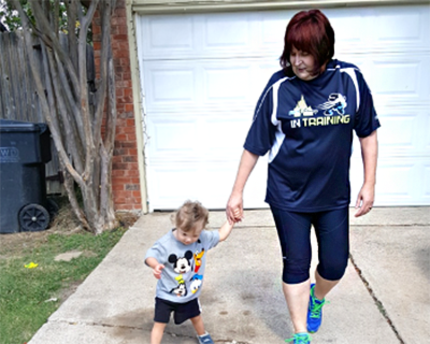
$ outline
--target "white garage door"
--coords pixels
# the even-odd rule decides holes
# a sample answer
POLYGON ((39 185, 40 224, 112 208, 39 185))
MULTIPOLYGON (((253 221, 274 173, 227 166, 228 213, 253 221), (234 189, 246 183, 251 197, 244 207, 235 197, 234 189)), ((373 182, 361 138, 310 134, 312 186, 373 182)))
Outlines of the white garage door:
MULTIPOLYGON (((272 73, 280 69, 278 59, 282 51, 285 27, 289 20, 297 11, 278 11, 274 12, 245 12, 233 13, 139 16, 137 34, 145 116, 145 157, 150 210, 176 208, 186 199, 197 199, 211 209, 224 208, 233 184, 246 134, 251 122, 256 101, 272 73)), ((336 58, 354 63, 362 70, 372 91, 382 126, 378 132, 380 147, 376 205, 430 205, 430 38, 430 6, 391 7, 332 9, 323 11, 331 21, 336 33, 336 58)), ((261 158, 246 187, 244 204, 248 208, 267 207, 264 202, 267 162, 266 158, 261 158)), ((358 143, 355 141, 351 172, 353 202, 362 181, 362 171, 358 143)))

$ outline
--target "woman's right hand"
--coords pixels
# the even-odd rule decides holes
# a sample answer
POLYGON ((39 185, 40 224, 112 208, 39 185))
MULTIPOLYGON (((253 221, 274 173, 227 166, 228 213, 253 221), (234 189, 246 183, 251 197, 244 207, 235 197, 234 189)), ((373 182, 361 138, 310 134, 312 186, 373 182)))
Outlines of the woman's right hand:
POLYGON ((227 204, 226 211, 227 220, 228 220, 230 224, 237 223, 235 222, 240 222, 243 218, 243 200, 242 193, 232 193, 227 204))

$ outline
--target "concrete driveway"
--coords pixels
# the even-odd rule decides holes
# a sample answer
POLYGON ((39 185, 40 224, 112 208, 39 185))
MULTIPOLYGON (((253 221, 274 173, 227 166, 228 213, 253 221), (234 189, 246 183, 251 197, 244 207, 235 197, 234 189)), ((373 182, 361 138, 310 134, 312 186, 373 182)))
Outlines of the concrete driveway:
MULTIPOLYGON (((331 303, 324 308, 323 325, 318 333, 314 334, 312 343, 363 344, 420 344, 429 343, 430 329, 430 207, 409 207, 405 208, 374 208, 370 214, 360 219, 351 218, 351 258, 345 277, 327 298, 331 303)), ((246 211, 244 221, 236 226, 228 240, 209 252, 204 286, 201 298, 204 322, 216 343, 255 344, 282 343, 293 334, 281 286, 281 256, 274 224, 269 210, 246 211)), ((144 214, 77 290, 49 319, 28 344, 148 344, 152 323, 156 280, 143 262, 146 251, 156 240, 172 227, 169 213, 144 214)), ((197 344, 191 323, 179 326, 168 324, 163 340, 165 344, 197 344)), ((210 226, 215 229, 225 220, 224 212, 210 212, 210 226)))

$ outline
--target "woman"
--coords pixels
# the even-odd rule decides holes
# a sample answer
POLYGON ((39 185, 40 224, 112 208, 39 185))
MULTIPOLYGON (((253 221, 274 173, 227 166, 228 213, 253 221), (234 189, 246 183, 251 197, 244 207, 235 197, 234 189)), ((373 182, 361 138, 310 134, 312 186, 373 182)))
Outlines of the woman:
POLYGON ((325 302, 325 297, 343 276, 347 265, 349 249, 349 230, 348 207, 350 203, 349 172, 353 130, 359 138, 364 168, 364 181, 356 201, 356 217, 364 215, 373 208, 377 155, 377 140, 376 129, 380 126, 373 104, 372 96, 362 75, 356 66, 333 59, 334 51, 334 32, 327 18, 318 10, 298 12, 291 20, 286 29, 284 50, 280 59, 283 69, 273 75, 258 101, 253 121, 244 145, 244 149, 236 179, 226 210, 230 223, 240 221, 243 216, 243 188, 259 157, 269 152, 269 160, 266 201, 270 206, 279 236, 283 257, 283 290, 288 306, 295 333, 288 341, 296 343, 310 343, 310 333, 316 332, 321 325, 322 307, 325 302), (319 249, 318 255, 319 261, 315 274, 315 284, 310 284, 311 245, 310 240, 310 227, 314 225, 319 249))

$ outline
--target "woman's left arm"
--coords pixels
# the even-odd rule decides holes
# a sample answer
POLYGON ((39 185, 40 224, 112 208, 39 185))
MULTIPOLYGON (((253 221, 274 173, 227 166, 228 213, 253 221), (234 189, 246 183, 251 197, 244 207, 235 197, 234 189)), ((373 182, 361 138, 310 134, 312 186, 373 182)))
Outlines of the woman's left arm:
POLYGON ((364 170, 364 182, 358 195, 355 207, 357 210, 354 217, 358 217, 367 214, 372 208, 374 200, 374 192, 376 180, 376 172, 378 149, 377 132, 375 129, 368 137, 359 138, 361 149, 362 158, 364 170))

